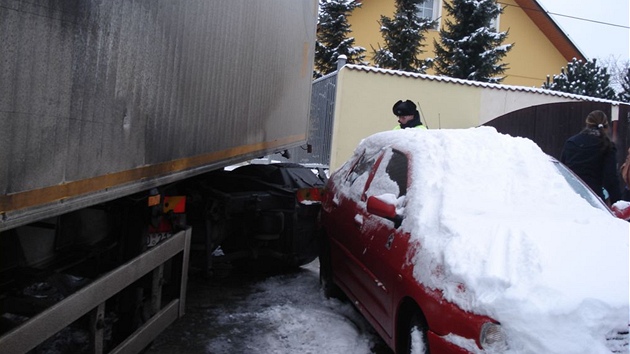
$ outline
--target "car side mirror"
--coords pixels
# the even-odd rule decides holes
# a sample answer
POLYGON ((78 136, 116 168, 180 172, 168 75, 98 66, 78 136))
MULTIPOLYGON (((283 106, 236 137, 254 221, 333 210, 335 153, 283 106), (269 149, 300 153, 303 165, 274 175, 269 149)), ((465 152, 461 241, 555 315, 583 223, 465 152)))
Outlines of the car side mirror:
POLYGON ((382 200, 375 196, 370 196, 367 201, 367 211, 372 214, 385 218, 394 222, 395 228, 399 227, 402 221, 402 217, 396 213, 396 205, 390 202, 382 200))
POLYGON ((375 196, 370 196, 367 201, 367 208, 368 212, 384 218, 392 218, 396 216, 396 206, 393 204, 380 199, 375 196))

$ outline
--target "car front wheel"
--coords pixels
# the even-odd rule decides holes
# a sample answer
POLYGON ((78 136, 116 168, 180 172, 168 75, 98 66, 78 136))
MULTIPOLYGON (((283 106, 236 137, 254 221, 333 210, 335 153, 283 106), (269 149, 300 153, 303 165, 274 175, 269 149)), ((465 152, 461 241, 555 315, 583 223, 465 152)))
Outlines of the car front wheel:
POLYGON ((402 338, 403 342, 401 353, 408 354, 428 354, 430 353, 427 340, 425 323, 421 314, 416 311, 410 317, 406 331, 402 338))

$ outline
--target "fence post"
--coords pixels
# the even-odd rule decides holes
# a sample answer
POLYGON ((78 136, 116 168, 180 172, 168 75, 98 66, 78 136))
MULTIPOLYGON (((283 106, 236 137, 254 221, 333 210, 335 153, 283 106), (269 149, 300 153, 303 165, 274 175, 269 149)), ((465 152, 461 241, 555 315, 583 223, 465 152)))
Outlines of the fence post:
POLYGON ((337 66, 337 71, 339 71, 347 62, 347 56, 345 55, 341 55, 338 57, 337 66))

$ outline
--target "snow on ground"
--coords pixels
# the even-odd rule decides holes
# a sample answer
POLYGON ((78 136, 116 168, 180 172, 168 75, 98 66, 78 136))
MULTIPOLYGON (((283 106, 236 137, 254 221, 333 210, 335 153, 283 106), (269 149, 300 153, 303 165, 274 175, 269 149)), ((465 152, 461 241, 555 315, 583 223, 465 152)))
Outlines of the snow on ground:
POLYGON ((325 299, 319 284, 319 264, 317 260, 305 266, 298 272, 257 279, 240 278, 238 274, 229 276, 235 278, 226 287, 213 280, 193 280, 194 284, 189 285, 189 302, 186 315, 165 331, 145 354, 197 353, 220 354, 236 353, 267 354, 319 354, 355 354, 390 353, 360 314, 350 304, 334 299, 325 299))
MULTIPOLYGON (((337 300, 325 298, 319 288, 318 275, 318 263, 309 264, 310 271, 296 278, 283 276, 273 277, 257 285, 258 291, 249 297, 245 305, 252 312, 244 311, 239 316, 246 316, 249 322, 260 323, 262 330, 247 339, 249 353, 253 353, 257 349, 265 348, 260 352, 269 353, 326 353, 353 354, 370 353, 371 341, 368 335, 366 325, 352 307, 337 300)), ((209 352, 233 352, 224 348, 226 341, 217 337, 208 344, 209 352)), ((231 321, 229 317, 223 320, 231 321)))

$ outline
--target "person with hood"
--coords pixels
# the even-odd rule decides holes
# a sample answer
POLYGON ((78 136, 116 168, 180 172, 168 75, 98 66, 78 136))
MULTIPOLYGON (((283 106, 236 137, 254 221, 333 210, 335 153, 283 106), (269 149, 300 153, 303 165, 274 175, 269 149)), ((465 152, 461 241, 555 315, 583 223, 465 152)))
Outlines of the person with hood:
POLYGON ((420 119, 420 115, 415 104, 412 101, 408 100, 405 101, 399 100, 394 105, 392 109, 395 116, 397 116, 399 124, 393 129, 418 128, 422 128, 426 129, 422 123, 420 119))
POLYGON ((585 128, 579 133, 569 138, 564 145, 561 156, 561 162, 571 169, 578 176, 603 200, 612 205, 621 198, 621 192, 616 163, 616 148, 613 141, 609 137, 609 121, 605 113, 599 110, 595 110, 586 117, 585 128), (606 192, 609 198, 605 197, 606 192))

